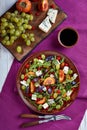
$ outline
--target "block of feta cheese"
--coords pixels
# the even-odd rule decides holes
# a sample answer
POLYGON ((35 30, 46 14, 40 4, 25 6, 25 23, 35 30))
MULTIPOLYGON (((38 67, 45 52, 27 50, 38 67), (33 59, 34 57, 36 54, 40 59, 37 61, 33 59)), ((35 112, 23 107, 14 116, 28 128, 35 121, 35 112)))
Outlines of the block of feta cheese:
POLYGON ((43 32, 47 33, 50 29, 52 25, 51 24, 49 20, 49 19, 48 15, 41 23, 39 26, 39 27, 43 32))
POLYGON ((44 109, 48 108, 48 103, 45 103, 42 105, 44 109))
POLYGON ((23 81, 20 81, 20 85, 21 84, 27 87, 28 86, 30 85, 28 84, 27 83, 24 79, 23 81))
POLYGON ((32 99, 33 100, 37 100, 37 95, 36 94, 32 94, 31 100, 32 99))
POLYGON ((47 14, 49 18, 52 23, 55 23, 58 12, 58 10, 50 8, 47 13, 47 14))
POLYGON ((63 70, 65 75, 66 73, 67 75, 69 68, 68 66, 64 66, 63 70))

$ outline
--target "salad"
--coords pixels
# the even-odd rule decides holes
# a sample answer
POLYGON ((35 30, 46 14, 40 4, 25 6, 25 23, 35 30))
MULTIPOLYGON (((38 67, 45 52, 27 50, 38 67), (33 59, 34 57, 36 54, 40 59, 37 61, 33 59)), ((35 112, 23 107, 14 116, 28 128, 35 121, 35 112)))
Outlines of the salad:
POLYGON ((45 112, 51 113, 55 111, 59 111, 69 104, 73 99, 73 94, 79 86, 79 81, 76 79, 79 79, 79 76, 77 71, 71 67, 71 64, 66 59, 66 58, 60 55, 56 55, 52 54, 47 55, 44 53, 39 54, 41 55, 36 56, 27 62, 24 66, 23 70, 21 71, 20 78, 20 88, 23 94, 25 99, 36 108, 37 111, 42 112, 47 111, 45 112))

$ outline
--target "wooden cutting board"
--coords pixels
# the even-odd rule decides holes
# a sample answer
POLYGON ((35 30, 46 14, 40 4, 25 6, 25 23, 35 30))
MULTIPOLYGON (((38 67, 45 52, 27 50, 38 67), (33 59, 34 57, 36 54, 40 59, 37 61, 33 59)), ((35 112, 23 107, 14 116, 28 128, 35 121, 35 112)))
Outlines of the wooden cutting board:
MULTIPOLYGON (((53 24, 52 25, 51 29, 47 32, 49 33, 46 33, 42 31, 38 28, 38 26, 44 19, 47 15, 47 12, 39 12, 39 15, 36 15, 37 11, 38 11, 37 6, 38 3, 36 2, 32 2, 32 13, 34 17, 33 21, 31 23, 29 22, 31 25, 35 27, 35 30, 28 31, 30 32, 28 33, 33 32, 35 35, 35 42, 33 42, 30 46, 26 46, 26 45, 23 39, 20 37, 14 42, 15 43, 9 46, 5 45, 4 45, 12 54, 18 61, 20 61, 28 55, 26 54, 29 54, 36 46, 50 34, 60 23, 64 21, 67 17, 66 13, 62 10, 61 9, 57 4, 56 6, 56 4, 53 0, 49 0, 49 9, 53 3, 54 6, 55 4, 55 9, 59 10, 58 11, 57 18, 56 17, 56 22, 53 24), (19 53, 16 51, 16 47, 19 45, 22 47, 23 51, 23 53, 19 53)), ((15 4, 9 11, 12 12, 15 10, 16 10, 15 4)), ((3 39, 2 39, 0 35, 0 40, 1 44, 3 39)))

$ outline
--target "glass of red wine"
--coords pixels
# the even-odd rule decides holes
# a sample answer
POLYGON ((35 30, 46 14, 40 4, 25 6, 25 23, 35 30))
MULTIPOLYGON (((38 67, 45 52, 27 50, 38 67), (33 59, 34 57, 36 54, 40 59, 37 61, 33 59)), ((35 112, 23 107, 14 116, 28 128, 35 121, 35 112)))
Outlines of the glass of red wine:
POLYGON ((77 30, 74 29, 70 27, 66 27, 66 28, 61 29, 58 34, 58 41, 60 44, 61 45, 64 47, 69 48, 75 45, 76 45, 76 44, 78 40, 78 34, 77 30))

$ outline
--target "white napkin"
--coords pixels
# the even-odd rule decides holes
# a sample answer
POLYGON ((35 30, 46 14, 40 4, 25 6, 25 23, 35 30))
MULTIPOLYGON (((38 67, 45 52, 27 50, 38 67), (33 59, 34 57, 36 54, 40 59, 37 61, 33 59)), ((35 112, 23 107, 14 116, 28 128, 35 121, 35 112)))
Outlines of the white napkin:
POLYGON ((87 130, 87 110, 86 110, 82 120, 78 130, 87 130))
MULTIPOLYGON (((0 93, 1 91, 6 78, 9 71, 14 58, 9 51, 2 46, 0 42, 0 93)), ((12 7, 12 5, 14 5, 15 4, 17 0, 8 0, 10 1, 6 0, 0 0, 0 16, 2 16, 6 11, 12 7)))
POLYGON ((6 78, 11 66, 13 62, 14 57, 12 56, 10 52, 1 45, 1 42, 0 45, 0 93, 2 89, 6 78))
POLYGON ((14 6, 14 2, 15 4, 17 0, 0 0, 0 16, 3 15, 6 11, 12 7, 13 4, 14 6))

